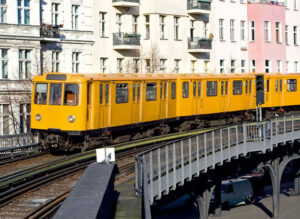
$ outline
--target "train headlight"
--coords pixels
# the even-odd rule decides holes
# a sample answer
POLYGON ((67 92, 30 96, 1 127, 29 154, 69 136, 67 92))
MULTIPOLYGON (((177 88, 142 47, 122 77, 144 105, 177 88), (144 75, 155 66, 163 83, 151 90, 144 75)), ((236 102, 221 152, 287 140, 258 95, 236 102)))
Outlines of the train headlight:
POLYGON ((35 117, 37 121, 40 121, 41 119, 41 115, 40 114, 36 114, 36 116, 35 117))
POLYGON ((73 123, 75 120, 75 116, 71 115, 68 117, 68 121, 71 123, 73 123))

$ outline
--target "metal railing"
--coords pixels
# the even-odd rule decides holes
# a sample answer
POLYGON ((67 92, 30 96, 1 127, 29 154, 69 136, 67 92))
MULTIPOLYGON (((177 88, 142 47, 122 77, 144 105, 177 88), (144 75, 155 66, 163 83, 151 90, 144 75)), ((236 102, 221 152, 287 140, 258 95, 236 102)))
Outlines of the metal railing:
POLYGON ((136 3, 140 3, 140 0, 113 0, 113 2, 125 2, 136 3))
POLYGON ((213 168, 218 164, 222 165, 225 160, 230 160, 234 157, 238 157, 242 155, 246 156, 250 152, 266 152, 266 150, 271 150, 279 144, 296 139, 300 139, 300 116, 292 116, 263 122, 258 122, 244 123, 240 125, 231 126, 207 132, 180 140, 169 143, 159 148, 148 151, 136 156, 136 179, 135 188, 138 194, 141 195, 148 191, 149 200, 143 200, 153 205, 154 200, 161 198, 163 193, 168 194, 171 189, 175 190, 178 184, 183 185, 186 180, 191 180, 195 176, 199 176, 201 171, 207 171, 208 168, 213 168), (149 190, 144 191, 147 185, 149 190))
POLYGON ((206 0, 207 1, 195 0, 188 0, 187 3, 187 10, 197 9, 204 10, 211 10, 211 2, 206 0))
POLYGON ((11 158, 13 158, 18 155, 25 154, 34 153, 40 151, 41 147, 41 146, 37 140, 37 139, 33 137, 33 135, 26 133, 22 134, 10 135, 4 135, 0 136, 0 159, 11 158))
POLYGON ((209 39, 207 39, 196 37, 192 38, 188 38, 188 49, 211 49, 212 47, 212 41, 209 39))
POLYGON ((113 43, 114 47, 116 45, 140 45, 140 35, 135 33, 128 33, 120 32, 118 33, 113 33, 113 43))

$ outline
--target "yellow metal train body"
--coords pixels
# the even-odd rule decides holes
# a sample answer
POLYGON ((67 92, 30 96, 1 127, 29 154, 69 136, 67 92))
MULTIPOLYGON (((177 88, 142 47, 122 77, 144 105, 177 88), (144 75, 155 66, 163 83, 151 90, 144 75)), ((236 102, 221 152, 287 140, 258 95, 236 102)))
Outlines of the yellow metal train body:
MULTIPOLYGON (((181 131, 213 125, 226 124, 254 118, 256 106, 256 74, 210 74, 130 75, 78 74, 50 73, 34 77, 33 84, 31 127, 32 132, 39 134, 45 146, 58 150, 70 151, 76 149, 84 150, 110 142, 119 142, 175 131, 181 131)), ((266 116, 271 115, 283 109, 287 111, 296 110, 300 103, 300 90, 297 90, 297 82, 300 78, 299 74, 264 74, 265 102, 262 106, 266 116)))

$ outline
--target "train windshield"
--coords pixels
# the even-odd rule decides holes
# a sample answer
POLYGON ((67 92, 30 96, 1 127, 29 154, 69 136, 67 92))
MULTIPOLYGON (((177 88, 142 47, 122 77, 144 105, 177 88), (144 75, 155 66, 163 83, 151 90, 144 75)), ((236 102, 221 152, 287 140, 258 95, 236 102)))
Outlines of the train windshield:
POLYGON ((46 104, 47 102, 47 84, 37 83, 35 89, 34 103, 37 104, 46 104))
POLYGON ((62 84, 50 84, 50 95, 49 104, 52 105, 61 105, 61 101, 62 89, 62 84))
POLYGON ((65 84, 64 99, 64 105, 66 105, 73 106, 78 105, 79 86, 78 84, 65 84))

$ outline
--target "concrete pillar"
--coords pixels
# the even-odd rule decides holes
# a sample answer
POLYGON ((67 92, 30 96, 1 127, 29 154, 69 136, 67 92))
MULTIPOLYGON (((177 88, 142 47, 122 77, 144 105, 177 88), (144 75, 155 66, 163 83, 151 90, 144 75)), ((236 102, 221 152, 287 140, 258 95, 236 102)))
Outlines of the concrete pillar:
POLYGON ((221 188, 222 180, 218 180, 214 189, 214 215, 217 216, 221 216, 222 211, 221 194, 221 188))

